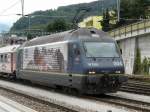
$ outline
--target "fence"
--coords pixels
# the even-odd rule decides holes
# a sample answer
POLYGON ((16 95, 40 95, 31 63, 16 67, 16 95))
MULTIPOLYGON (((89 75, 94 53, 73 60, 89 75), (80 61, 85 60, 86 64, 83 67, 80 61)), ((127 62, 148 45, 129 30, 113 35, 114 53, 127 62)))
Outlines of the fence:
POLYGON ((123 35, 125 35, 125 36, 130 33, 131 33, 132 36, 132 33, 136 31, 137 33, 141 30, 145 30, 146 33, 146 30, 150 28, 150 20, 145 20, 143 21, 132 24, 121 27, 116 29, 109 32, 110 35, 115 38, 116 37, 123 35))

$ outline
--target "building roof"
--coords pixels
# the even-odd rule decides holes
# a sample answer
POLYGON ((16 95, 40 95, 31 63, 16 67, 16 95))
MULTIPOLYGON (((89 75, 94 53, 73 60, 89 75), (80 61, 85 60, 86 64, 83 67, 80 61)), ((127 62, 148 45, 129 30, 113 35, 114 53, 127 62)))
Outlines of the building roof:
POLYGON ((0 54, 3 53, 11 53, 16 52, 17 48, 21 45, 8 45, 10 46, 1 47, 0 50, 0 54))

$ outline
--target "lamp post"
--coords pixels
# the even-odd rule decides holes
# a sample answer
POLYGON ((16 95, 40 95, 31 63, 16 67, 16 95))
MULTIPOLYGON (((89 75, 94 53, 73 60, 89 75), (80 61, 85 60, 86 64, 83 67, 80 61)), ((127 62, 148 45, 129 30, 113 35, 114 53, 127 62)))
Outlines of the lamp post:
POLYGON ((31 23, 31 15, 25 15, 27 16, 29 21, 28 22, 28 31, 30 35, 31 23))

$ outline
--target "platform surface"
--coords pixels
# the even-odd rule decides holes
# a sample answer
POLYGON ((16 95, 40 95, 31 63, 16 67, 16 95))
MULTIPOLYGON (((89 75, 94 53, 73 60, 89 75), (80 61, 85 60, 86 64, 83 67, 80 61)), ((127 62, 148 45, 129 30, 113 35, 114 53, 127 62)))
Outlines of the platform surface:
POLYGON ((0 112, 38 112, 36 111, 31 109, 25 106, 20 104, 5 97, 1 96, 0 97, 0 112))

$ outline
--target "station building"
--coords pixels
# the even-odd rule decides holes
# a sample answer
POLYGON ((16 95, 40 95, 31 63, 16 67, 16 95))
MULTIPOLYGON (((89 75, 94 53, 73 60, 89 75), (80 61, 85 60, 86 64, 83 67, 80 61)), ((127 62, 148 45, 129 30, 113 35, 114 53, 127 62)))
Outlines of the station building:
POLYGON ((4 35, 6 36, 2 35, 0 37, 0 47, 7 45, 21 44, 22 44, 27 41, 27 37, 23 36, 11 35, 4 35))
POLYGON ((86 18, 85 19, 77 25, 80 26, 78 27, 85 28, 83 27, 89 28, 93 27, 97 29, 102 29, 102 27, 100 21, 103 20, 103 16, 91 16, 86 18))

